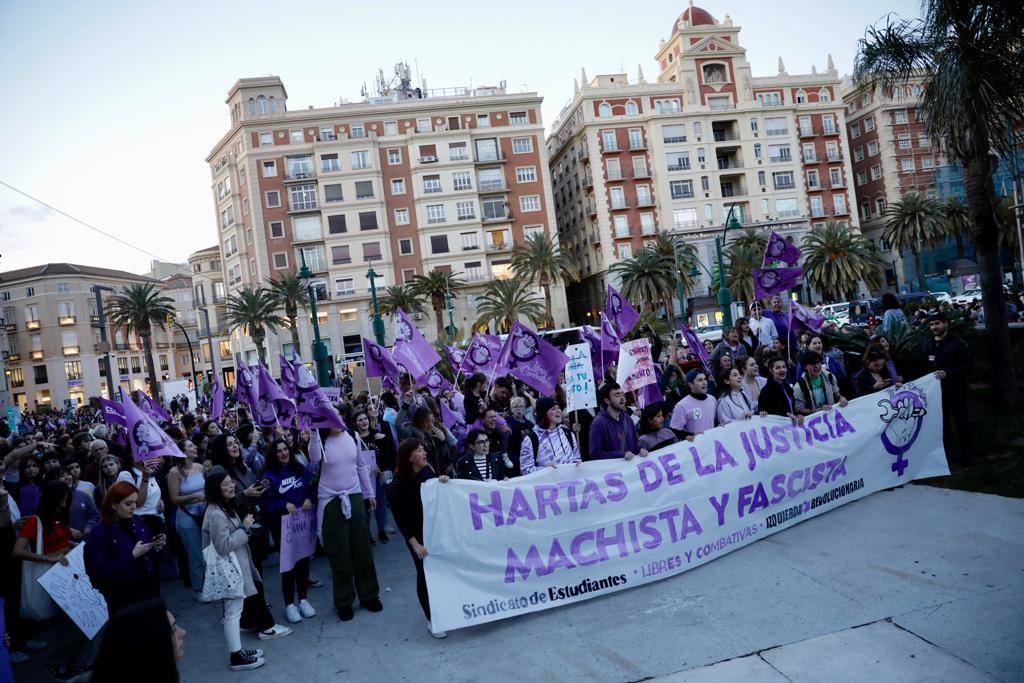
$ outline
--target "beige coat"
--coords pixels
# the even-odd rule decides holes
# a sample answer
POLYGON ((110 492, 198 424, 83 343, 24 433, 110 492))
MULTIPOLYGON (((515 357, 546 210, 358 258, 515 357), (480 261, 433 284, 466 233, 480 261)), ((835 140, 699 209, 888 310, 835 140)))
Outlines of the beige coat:
POLYGON ((212 543, 218 554, 225 555, 234 551, 239 562, 243 580, 244 597, 249 597, 256 594, 255 581, 263 581, 252 562, 248 546, 249 537, 242 528, 240 520, 236 517, 230 517, 217 505, 211 504, 206 507, 202 528, 202 544, 204 549, 212 543))

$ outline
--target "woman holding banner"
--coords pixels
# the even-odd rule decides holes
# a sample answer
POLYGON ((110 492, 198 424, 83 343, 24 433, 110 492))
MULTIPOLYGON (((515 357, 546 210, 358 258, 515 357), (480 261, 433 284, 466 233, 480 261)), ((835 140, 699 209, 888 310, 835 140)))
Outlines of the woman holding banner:
POLYGON ((802 424, 802 417, 795 415, 795 400, 792 386, 787 382, 788 364, 785 358, 773 357, 767 362, 770 378, 760 393, 758 407, 760 411, 772 415, 790 418, 794 424, 802 424))
MULTIPOLYGON (((277 548, 281 549, 282 535, 282 517, 298 512, 312 510, 315 496, 310 481, 310 472, 294 457, 291 449, 285 440, 278 438, 269 443, 265 456, 265 467, 262 476, 270 483, 262 499, 263 524, 268 527, 277 548)), ((292 569, 281 573, 282 594, 285 605, 285 615, 288 622, 293 623, 316 616, 316 612, 307 599, 309 583, 309 556, 297 561, 292 569)))
MULTIPOLYGON (((673 430, 665 426, 665 405, 661 402, 657 402, 644 407, 641 413, 639 428, 640 435, 638 439, 639 446, 651 452, 678 442, 679 438, 673 430)), ((690 435, 689 440, 694 440, 690 435)))
MULTIPOLYGON (((427 628, 434 638, 446 638, 448 633, 442 631, 434 631, 431 624, 431 615, 423 562, 428 553, 421 541, 423 537, 423 510, 420 492, 421 484, 439 475, 427 463, 427 453, 418 439, 406 439, 400 444, 396 458, 395 478, 391 488, 391 506, 395 521, 408 547, 414 563, 417 577, 416 586, 418 598, 427 621, 427 628)), ((441 483, 447 483, 449 478, 443 475, 438 478, 441 483)), ((481 436, 481 444, 485 437, 481 436)))

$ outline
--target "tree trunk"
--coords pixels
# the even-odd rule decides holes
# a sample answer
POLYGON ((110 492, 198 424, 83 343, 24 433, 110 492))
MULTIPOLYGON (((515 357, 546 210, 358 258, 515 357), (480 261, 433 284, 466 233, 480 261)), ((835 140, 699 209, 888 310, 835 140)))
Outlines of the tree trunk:
POLYGON ((262 328, 252 331, 250 335, 253 342, 256 347, 257 352, 260 363, 266 366, 266 351, 265 344, 266 336, 262 328))
POLYGON ((550 286, 545 280, 542 280, 541 285, 544 294, 546 317, 546 323, 550 329, 554 329, 555 325, 553 315, 552 299, 551 295, 550 286))
POLYGON ((298 308, 294 302, 286 303, 286 314, 289 319, 289 325, 291 338, 293 346, 292 354, 302 356, 301 352, 299 339, 297 322, 298 308))
POLYGON ((972 220, 971 234, 975 249, 975 257, 979 265, 986 333, 991 371, 990 381, 994 391, 996 401, 1003 404, 1016 399, 1019 394, 1002 283, 1002 273, 998 243, 999 229, 996 216, 994 195, 991 182, 995 166, 987 157, 968 159, 964 166, 966 197, 972 220))
POLYGON ((444 325, 443 300, 439 300, 436 296, 432 298, 432 306, 435 314, 437 325, 438 337, 442 339, 447 339, 447 332, 444 325))
POLYGON ((963 235, 961 231, 957 231, 955 235, 955 239, 958 257, 961 260, 965 259, 965 248, 963 240, 963 235))
POLYGON ((666 309, 668 322, 671 330, 675 330, 676 328, 674 309, 674 297, 671 292, 668 292, 666 300, 666 309))
POLYGON ((158 385, 157 381, 152 349, 152 338, 151 330, 139 330, 139 335, 141 339, 145 353, 149 390, 150 395, 153 400, 159 402, 158 385))
POLYGON ((923 264, 920 252, 918 248, 914 248, 912 251, 914 257, 916 274, 917 276, 919 291, 923 292, 927 291, 925 284, 925 278, 923 270, 923 264))

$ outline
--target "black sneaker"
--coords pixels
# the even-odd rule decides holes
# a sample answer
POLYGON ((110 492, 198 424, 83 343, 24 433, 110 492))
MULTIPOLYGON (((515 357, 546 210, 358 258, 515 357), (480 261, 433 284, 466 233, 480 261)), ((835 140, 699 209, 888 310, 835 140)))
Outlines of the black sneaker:
POLYGON ((383 531, 381 531, 378 536, 379 539, 381 543, 388 543, 389 541, 389 537, 387 533, 383 531))
POLYGON ((374 599, 361 603, 363 607, 369 611, 374 612, 381 612, 383 609, 383 605, 379 598, 374 598, 374 599))
POLYGON ((315 578, 310 577, 307 584, 311 587, 318 588, 323 587, 323 581, 315 578))
POLYGON ((351 621, 354 616, 353 608, 350 605, 345 607, 339 607, 337 610, 340 621, 351 621))
POLYGON ((255 669, 261 667, 265 664, 265 659, 261 657, 252 656, 243 650, 237 652, 231 653, 229 663, 230 670, 237 671, 255 669))
POLYGON ((244 648, 240 651, 246 656, 254 658, 260 658, 264 656, 264 651, 261 649, 244 649, 244 648))

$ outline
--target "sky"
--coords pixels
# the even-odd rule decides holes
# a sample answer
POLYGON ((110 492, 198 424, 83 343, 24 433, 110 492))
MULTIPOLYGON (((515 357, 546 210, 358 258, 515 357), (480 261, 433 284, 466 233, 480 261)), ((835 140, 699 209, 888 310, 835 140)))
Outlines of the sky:
MULTIPOLYGON (((225 94, 238 77, 280 75, 289 94, 288 109, 330 106, 342 98, 359 102, 362 84, 372 87, 379 68, 389 77, 395 62, 404 59, 430 88, 492 85, 504 80, 510 92, 529 90, 544 96, 543 117, 548 127, 571 97, 573 80, 584 66, 588 75, 624 72, 633 80, 639 64, 650 82, 656 78, 655 52, 687 1, 647 0, 641 13, 631 12, 632 5, 611 0, 557 2, 525 0, 502 6, 503 15, 495 15, 495 4, 440 1, 424 4, 401 0, 352 12, 349 3, 263 0, 208 2, 25 2, 0 0, 0 119, 5 123, 0 142, 0 180, 133 246, 97 233, 0 184, 0 272, 48 262, 66 262, 144 272, 153 258, 183 262, 191 252, 216 244, 216 223, 206 155, 230 126, 225 94)), ((919 15, 917 0, 789 1, 735 0, 728 2, 697 2, 720 21, 727 12, 737 26, 755 76, 775 75, 780 55, 790 74, 809 73, 812 65, 823 71, 830 52, 841 75, 849 73, 863 29, 893 11, 907 18, 919 15)))

